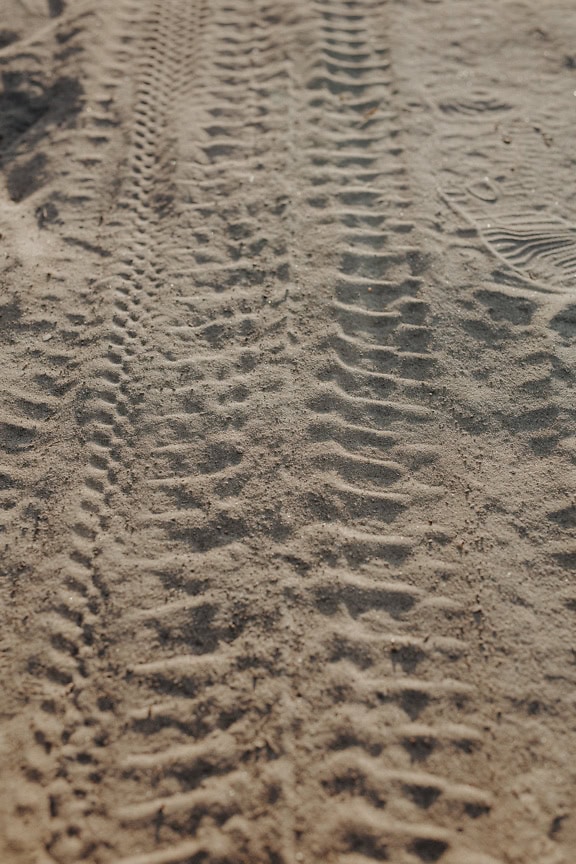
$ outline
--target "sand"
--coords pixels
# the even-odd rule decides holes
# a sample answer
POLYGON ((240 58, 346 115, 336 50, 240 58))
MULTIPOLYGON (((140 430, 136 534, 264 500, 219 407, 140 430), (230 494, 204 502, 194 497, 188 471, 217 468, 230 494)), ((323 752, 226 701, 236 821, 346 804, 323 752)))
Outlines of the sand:
POLYGON ((576 198, 574 148, 576 17, 572 0, 75 0, 0 0, 0 569, 0 861, 4 864, 339 864, 572 864, 576 859, 576 475, 576 198))

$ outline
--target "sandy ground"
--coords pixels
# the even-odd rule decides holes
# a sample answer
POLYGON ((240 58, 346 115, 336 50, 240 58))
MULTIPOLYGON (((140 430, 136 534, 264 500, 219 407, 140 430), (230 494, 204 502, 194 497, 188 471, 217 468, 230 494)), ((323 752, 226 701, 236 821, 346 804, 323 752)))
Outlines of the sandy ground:
POLYGON ((573 864, 576 860, 576 405, 576 199, 574 141, 576 102, 576 11, 572 0, 0 0, 0 545, 0 861, 4 864, 328 864, 573 864))

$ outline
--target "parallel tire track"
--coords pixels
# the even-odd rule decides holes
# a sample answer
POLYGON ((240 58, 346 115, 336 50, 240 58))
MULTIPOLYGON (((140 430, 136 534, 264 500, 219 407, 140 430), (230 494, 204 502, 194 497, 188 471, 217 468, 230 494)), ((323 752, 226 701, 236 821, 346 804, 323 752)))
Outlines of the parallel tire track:
MULTIPOLYGON (((75 653, 77 634, 61 635, 59 645, 73 654, 62 684, 93 675, 94 742, 107 742, 103 762, 91 743, 78 750, 75 782, 103 783, 101 818, 117 812, 123 829, 114 851, 125 864, 209 860, 291 861, 296 856, 360 856, 360 860, 434 861, 460 848, 442 804, 475 821, 491 809, 490 793, 466 784, 466 763, 482 743, 471 708, 475 693, 456 674, 468 650, 458 633, 459 608, 398 579, 398 567, 418 558, 426 510, 443 492, 419 480, 415 468, 436 458, 425 430, 434 418, 420 394, 436 370, 422 289, 427 257, 412 237, 411 192, 393 109, 393 80, 388 49, 373 46, 365 12, 319 3, 294 23, 294 39, 304 24, 316 28, 316 42, 302 71, 287 63, 274 28, 291 22, 249 2, 205 8, 177 1, 124 9, 131 34, 119 62, 135 65, 134 108, 126 183, 111 227, 124 239, 124 252, 103 283, 112 310, 108 352, 95 366, 95 382, 82 417, 90 455, 67 572, 96 617, 104 604, 107 642, 98 655, 75 653), (292 318, 300 308, 286 235, 303 229, 287 220, 287 152, 275 143, 289 133, 282 107, 305 69, 299 136, 314 136, 299 158, 312 219, 339 240, 328 292, 322 296, 335 329, 308 408, 290 393, 290 366, 300 361, 302 331, 292 318), (297 491, 279 478, 293 441, 302 438, 315 482, 297 491), (269 537, 283 566, 283 578, 270 580, 269 563, 255 571, 249 562, 260 537, 269 537), (202 118, 189 130, 177 112, 193 98, 202 118), (310 418, 309 428, 294 435, 290 404, 310 418), (264 205, 257 175, 278 174, 264 205), (104 674, 124 679, 122 693, 104 686, 104 674), (262 470, 275 480, 269 495, 260 496, 262 470), (300 748, 304 729, 315 747, 311 757, 300 748), (117 517, 121 512, 136 533, 128 540, 117 517), (272 404, 278 404, 277 429, 269 428, 272 404), (138 606, 127 616, 138 576, 138 606), (388 582, 371 561, 390 571, 388 582), (146 504, 129 514, 131 500, 146 504)), ((49 851, 60 862, 95 853, 95 841, 73 831, 57 832, 49 851)), ((69 603, 58 613, 93 638, 87 611, 68 612, 69 603)), ((73 818, 60 792, 53 792, 59 821, 73 818)), ((294 254, 303 273, 307 244, 294 254)))
MULTIPOLYGON (((500 792, 491 760, 496 697, 476 689, 479 664, 488 661, 477 574, 467 567, 450 498, 458 488, 443 462, 444 423, 438 399, 446 357, 437 349, 432 255, 417 214, 416 188, 406 147, 404 104, 389 31, 395 4, 366 0, 196 0, 125 0, 119 8, 105 7, 101 24, 112 50, 86 98, 82 127, 62 136, 77 197, 57 203, 67 228, 60 272, 66 273, 78 248, 99 262, 80 300, 98 309, 79 357, 58 345, 37 356, 67 370, 73 381, 44 370, 27 400, 15 381, 6 398, 0 428, 7 444, 0 469, 0 495, 21 525, 26 502, 13 491, 24 487, 45 438, 39 428, 67 392, 78 438, 61 516, 67 532, 38 571, 50 588, 28 669, 42 721, 32 726, 33 746, 26 755, 25 778, 44 792, 44 806, 25 812, 41 822, 42 861, 128 864, 291 864, 295 862, 497 864, 490 831, 500 792)), ((528 224, 512 217, 480 228, 484 242, 519 273, 534 265, 570 276, 573 267, 572 226, 544 220, 528 224)), ((446 97, 435 108, 445 119, 507 115, 508 103, 487 98, 480 88, 464 99, 446 97)), ((38 219, 48 224, 57 198, 43 200, 38 219)), ((455 209, 469 205, 468 191, 446 198, 455 209)), ((558 507, 550 518, 569 525, 572 511, 558 507)))

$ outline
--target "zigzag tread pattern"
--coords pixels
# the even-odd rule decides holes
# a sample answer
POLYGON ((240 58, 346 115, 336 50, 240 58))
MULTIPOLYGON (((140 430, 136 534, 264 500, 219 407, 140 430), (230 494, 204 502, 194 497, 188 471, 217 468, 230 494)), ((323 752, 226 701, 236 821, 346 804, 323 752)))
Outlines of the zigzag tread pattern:
MULTIPOLYGON (((427 396, 440 375, 427 297, 429 256, 418 228, 399 112, 393 53, 384 35, 393 4, 355 0, 311 0, 294 4, 259 0, 152 0, 143 4, 126 0, 115 14, 115 53, 101 106, 86 133, 95 152, 110 144, 110 105, 121 91, 131 110, 121 184, 95 243, 88 233, 102 188, 82 165, 87 219, 77 216, 69 245, 98 257, 104 322, 82 372, 90 381, 76 405, 85 465, 68 511, 70 547, 45 568, 60 578, 46 611, 47 646, 27 670, 42 683, 45 724, 35 731, 39 762, 27 772, 46 786, 50 823, 43 849, 55 864, 89 861, 119 864, 290 864, 307 861, 492 864, 485 826, 498 798, 491 787, 481 700, 473 684, 468 611, 441 588, 458 569, 429 550, 451 532, 435 518, 447 494, 435 467, 440 458, 435 407, 427 396), (121 239, 119 255, 107 255, 106 231, 121 239)), ((539 264, 572 268, 571 227, 510 220, 482 228, 486 242, 520 270, 539 264)), ((51 398, 24 397, 15 384, 0 422, 9 446, 0 475, 0 494, 19 487, 18 460, 31 450, 41 422, 54 408, 51 398)), ((507 112, 506 104, 475 100, 441 106, 443 113, 507 112)), ((53 389, 68 383, 46 374, 53 389)))
MULTIPOLYGON (((198 43, 211 46, 210 59, 198 48, 196 77, 189 90, 178 59, 164 67, 162 50, 142 55, 142 80, 160 81, 176 104, 192 92, 207 122, 189 139, 172 119, 177 163, 169 209, 179 222, 156 219, 146 176, 162 137, 143 113, 147 156, 135 174, 134 249, 126 257, 126 296, 136 281, 144 304, 143 333, 154 333, 163 380, 175 383, 168 398, 152 393, 141 413, 152 469, 147 477, 148 507, 139 514, 153 550, 138 565, 142 606, 110 632, 120 667, 126 639, 139 646, 138 661, 125 665, 126 690, 118 707, 128 719, 124 733, 110 746, 119 754, 113 784, 122 824, 131 829, 119 846, 121 862, 177 862, 204 855, 216 860, 288 861, 302 855, 384 860, 394 854, 408 861, 437 860, 462 846, 450 827, 452 807, 473 821, 491 810, 491 795, 468 784, 466 763, 480 750, 482 738, 473 717, 474 692, 455 673, 468 649, 455 634, 460 609, 394 577, 397 566, 415 555, 419 541, 414 517, 405 517, 417 498, 434 500, 441 492, 413 477, 414 465, 435 458, 420 430, 432 416, 417 394, 435 368, 421 290, 426 261, 418 245, 407 243, 409 187, 396 139, 385 158, 378 154, 383 137, 398 138, 389 113, 365 126, 364 114, 388 100, 390 65, 385 51, 372 51, 362 15, 339 14, 316 4, 311 21, 319 31, 320 52, 313 51, 306 109, 321 110, 331 119, 325 152, 335 151, 336 169, 363 153, 357 175, 332 170, 329 157, 319 166, 315 143, 307 173, 313 210, 318 190, 336 202, 339 222, 322 206, 324 224, 343 228, 333 298, 326 298, 337 330, 312 403, 305 407, 316 444, 306 447, 321 483, 299 498, 314 519, 295 525, 249 498, 254 464, 246 464, 247 434, 266 427, 254 381, 254 346, 270 346, 270 365, 260 362, 257 373, 285 400, 287 363, 298 362, 297 293, 283 235, 300 227, 285 220, 286 198, 277 194, 264 236, 254 231, 263 215, 248 193, 262 167, 287 172, 287 160, 266 144, 284 129, 277 88, 288 98, 296 78, 274 39, 275 16, 267 27, 254 26, 245 3, 200 15, 198 43), (251 537, 270 536, 285 566, 281 580, 250 568, 251 537), (324 47, 351 37, 364 52, 340 65, 342 46, 324 61, 324 47), (374 203, 388 187, 403 217, 378 205, 379 231, 374 231, 374 203), (323 539, 316 517, 342 525, 323 539), (392 570, 386 583, 370 565, 371 559, 392 570), (435 721, 438 704, 455 717, 452 723, 435 721), (438 629, 430 644, 417 634, 424 626, 438 629), (301 749, 304 727, 313 746, 312 754, 301 749), (339 109, 341 93, 355 99, 349 109, 339 109), (224 209, 210 204, 222 192, 228 200, 224 209), (433 657, 442 658, 441 675, 432 672, 433 657), (454 771, 450 778, 442 770, 448 759, 454 771), (255 317, 263 297, 272 301, 255 317), (186 237, 200 241, 190 252, 186 237), (277 637, 259 640, 271 628, 277 637), (168 271, 173 287, 163 290, 168 271), (308 813, 304 800, 317 802, 308 813)), ((185 27, 182 4, 158 9, 144 28, 185 27)), ((135 113, 148 112, 147 84, 135 113)))

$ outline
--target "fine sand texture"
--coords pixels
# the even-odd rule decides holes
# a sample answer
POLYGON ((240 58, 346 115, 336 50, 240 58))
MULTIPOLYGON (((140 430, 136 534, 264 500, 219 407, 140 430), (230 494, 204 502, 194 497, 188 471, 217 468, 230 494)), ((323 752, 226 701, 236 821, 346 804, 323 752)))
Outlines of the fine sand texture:
POLYGON ((576 6, 572 0, 0 0, 0 863, 12 864, 574 864, 576 858, 576 6))

